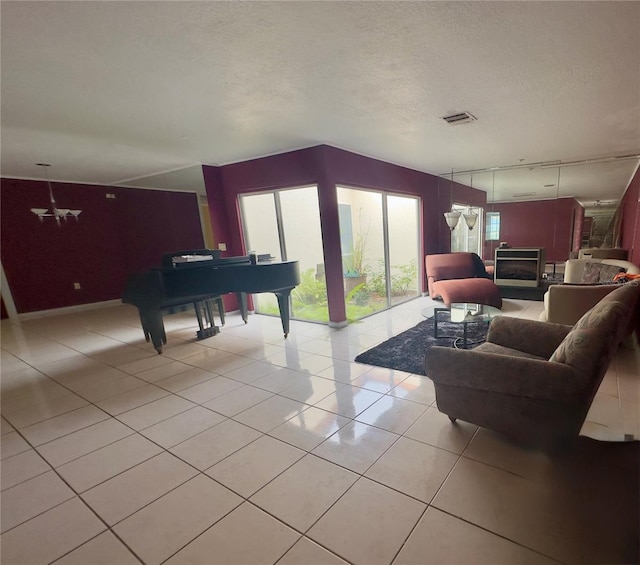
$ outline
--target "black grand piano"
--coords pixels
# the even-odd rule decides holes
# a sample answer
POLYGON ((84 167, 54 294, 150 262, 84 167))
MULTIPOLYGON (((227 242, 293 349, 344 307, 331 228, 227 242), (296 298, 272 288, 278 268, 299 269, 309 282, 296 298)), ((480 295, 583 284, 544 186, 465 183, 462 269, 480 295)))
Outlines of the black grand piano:
POLYGON ((204 250, 181 251, 162 255, 162 267, 128 275, 121 301, 137 306, 146 340, 151 340, 158 353, 162 353, 162 346, 167 343, 163 320, 163 312, 170 312, 184 305, 193 305, 200 329, 196 335, 200 340, 216 334, 220 331, 213 320, 213 305, 217 304, 222 323, 224 318, 221 295, 236 292, 243 320, 247 324, 247 294, 273 292, 277 297, 285 339, 289 332, 289 296, 292 289, 300 283, 299 265, 297 261, 273 262, 267 260, 259 261, 256 255, 222 258, 219 250, 204 250))

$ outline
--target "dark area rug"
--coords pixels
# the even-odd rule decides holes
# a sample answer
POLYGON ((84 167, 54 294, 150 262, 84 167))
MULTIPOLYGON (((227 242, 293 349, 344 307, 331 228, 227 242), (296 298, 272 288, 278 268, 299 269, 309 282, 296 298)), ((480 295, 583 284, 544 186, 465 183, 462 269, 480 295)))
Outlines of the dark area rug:
MULTIPOLYGON (((356 362, 404 371, 410 373, 424 375, 424 357, 427 350, 434 345, 452 347, 455 339, 463 337, 463 324, 450 323, 448 312, 443 312, 438 314, 438 339, 434 338, 433 318, 429 318, 409 329, 360 354, 355 358, 356 362)), ((487 322, 470 322, 467 329, 468 349, 484 341, 488 327, 487 322)))

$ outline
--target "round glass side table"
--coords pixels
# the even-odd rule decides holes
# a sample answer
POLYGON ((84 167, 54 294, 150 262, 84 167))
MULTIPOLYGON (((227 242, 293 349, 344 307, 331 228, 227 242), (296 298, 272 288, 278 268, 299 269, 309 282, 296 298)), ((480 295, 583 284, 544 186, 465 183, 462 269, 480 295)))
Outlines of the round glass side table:
POLYGON ((483 323, 490 324, 493 318, 503 315, 501 310, 492 306, 474 303, 453 303, 448 307, 443 305, 442 307, 430 306, 423 309, 421 313, 425 318, 429 318, 433 317, 435 338, 452 337, 450 336, 439 335, 439 331, 438 324, 441 319, 439 315, 443 312, 450 312, 450 322, 463 325, 463 337, 455 339, 453 347, 466 349, 469 344, 467 337, 467 327, 469 323, 483 323))

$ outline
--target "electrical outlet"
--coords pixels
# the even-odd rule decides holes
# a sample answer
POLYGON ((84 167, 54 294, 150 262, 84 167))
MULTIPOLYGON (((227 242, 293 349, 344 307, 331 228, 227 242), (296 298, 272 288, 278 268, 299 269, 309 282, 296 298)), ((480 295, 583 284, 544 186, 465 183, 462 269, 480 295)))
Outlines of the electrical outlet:
POLYGON ((218 246, 218 250, 222 251, 226 251, 227 249, 226 243, 219 243, 218 246))
POLYGON ((74 282, 73 285, 74 285, 74 289, 76 290, 80 290, 81 288, 81 284, 78 282, 74 282))

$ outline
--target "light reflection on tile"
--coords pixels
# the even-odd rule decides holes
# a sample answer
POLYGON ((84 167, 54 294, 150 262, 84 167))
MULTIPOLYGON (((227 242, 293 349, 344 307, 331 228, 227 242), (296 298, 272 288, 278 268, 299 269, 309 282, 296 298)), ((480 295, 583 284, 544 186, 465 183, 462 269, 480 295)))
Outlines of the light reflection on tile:
POLYGON ((358 421, 372 425, 399 434, 403 433, 423 414, 426 409, 424 405, 418 403, 405 400, 396 397, 385 395, 356 417, 358 421))
POLYGON ((382 394, 372 391, 349 385, 345 385, 338 388, 335 392, 330 394, 315 404, 315 407, 327 410, 348 418, 354 418, 357 416, 382 397, 382 394))
POLYGON ((400 436, 378 428, 354 421, 344 426, 313 450, 314 454, 359 473, 364 473, 400 436))
MULTIPOLYGON (((220 335, 199 342, 193 338, 197 325, 192 313, 167 316, 168 343, 162 356, 144 341, 136 308, 126 305, 14 323, 2 320, 2 486, 8 494, 3 515, 2 553, 6 563, 137 563, 136 557, 73 492, 75 488, 147 563, 198 558, 214 542, 225 562, 244 555, 244 561, 286 564, 405 563, 549 563, 549 557, 561 562, 635 562, 640 520, 636 505, 640 459, 636 442, 601 442, 583 437, 575 449, 551 455, 517 445, 501 435, 458 420, 455 424, 437 410, 431 381, 420 376, 352 362, 358 353, 418 323, 429 298, 420 298, 339 329, 292 320, 290 337, 284 341, 279 318, 252 315, 247 325, 232 311, 220 335), (246 529, 264 524, 267 536, 246 537, 246 529), (265 506, 264 511, 244 499, 253 497, 265 506), (415 511, 432 502, 421 519, 415 511), (56 480, 50 464, 65 480, 56 480), (242 547, 233 536, 242 533, 242 547)), ((617 352, 580 433, 612 441, 640 434, 640 347, 617 352)), ((540 303, 505 299, 505 315, 536 319, 540 303)))
POLYGON ((349 423, 350 420, 334 413, 330 412, 314 407, 309 407, 275 428, 269 432, 270 435, 307 451, 311 450, 342 427, 349 423))

